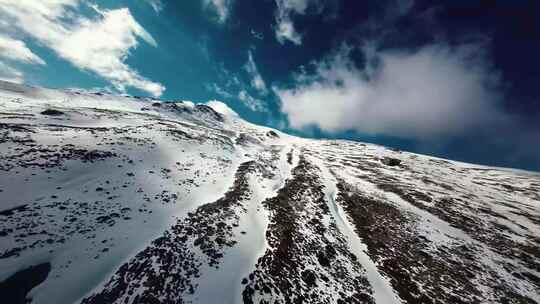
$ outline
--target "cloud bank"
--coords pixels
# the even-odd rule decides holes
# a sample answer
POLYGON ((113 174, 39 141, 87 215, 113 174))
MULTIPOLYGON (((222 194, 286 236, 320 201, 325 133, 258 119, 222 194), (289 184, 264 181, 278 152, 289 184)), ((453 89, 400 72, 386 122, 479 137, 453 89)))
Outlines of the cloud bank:
POLYGON ((11 38, 11 37, 0 34, 0 57, 2 57, 9 60, 32 64, 37 64, 44 65, 45 63, 42 59, 31 51, 26 45, 23 41, 11 38))
POLYGON ((0 80, 5 81, 17 83, 23 83, 24 78, 24 74, 20 71, 7 64, 0 61, 0 80))
MULTIPOLYGON (((80 11, 82 4, 77 0, 35 1, 0 0, 0 17, 4 20, 9 20, 9 28, 5 29, 36 39, 40 44, 51 49, 60 57, 68 61, 78 68, 95 73, 112 83, 117 90, 124 91, 128 87, 134 87, 150 93, 155 96, 160 96, 166 88, 162 85, 147 79, 125 63, 130 51, 138 46, 138 37, 154 47, 158 45, 153 38, 133 17, 127 8, 111 10, 103 10, 93 4, 89 6, 94 12, 94 18, 84 17, 80 11)), ((40 63, 24 45, 19 44, 19 48, 11 50, 17 52, 18 56, 27 58, 35 63, 40 63)))
POLYGON ((388 135, 411 139, 433 139, 463 134, 476 129, 503 122, 506 118, 499 109, 498 104, 501 98, 498 83, 497 73, 485 59, 484 46, 480 43, 475 43, 452 46, 443 43, 425 46, 412 51, 377 51, 375 47, 367 45, 356 50, 345 45, 326 59, 313 63, 314 73, 310 74, 303 72, 294 76, 294 85, 289 88, 273 88, 281 100, 281 111, 285 113, 292 128, 303 129, 315 126, 324 131, 332 133, 351 130, 370 135, 388 135), (365 64, 359 68, 351 58, 352 51, 361 51, 365 59, 365 64))

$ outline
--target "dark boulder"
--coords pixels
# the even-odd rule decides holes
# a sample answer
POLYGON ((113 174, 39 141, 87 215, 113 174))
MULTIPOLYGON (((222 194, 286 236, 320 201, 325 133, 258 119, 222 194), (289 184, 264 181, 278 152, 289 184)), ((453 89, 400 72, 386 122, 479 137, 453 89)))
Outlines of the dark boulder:
POLYGON ((320 252, 317 254, 317 258, 320 265, 324 267, 329 267, 330 265, 330 261, 326 254, 324 252, 320 252))
POLYGON ((317 277, 315 273, 311 270, 303 270, 301 274, 302 279, 306 284, 308 286, 312 287, 317 285, 316 283, 317 277))
POLYGON ((41 112, 42 115, 54 116, 58 116, 66 114, 65 113, 61 111, 53 109, 47 109, 41 112))
POLYGON ((2 282, 0 282, 0 292, 2 303, 10 303, 15 304, 20 303, 22 304, 31 302, 31 299, 27 298, 27 294, 35 287, 42 283, 47 277, 51 269, 51 264, 47 262, 29 267, 25 269, 23 269, 12 275, 2 282))
POLYGON ((399 166, 401 164, 401 160, 394 158, 388 157, 384 157, 381 161, 384 165, 391 166, 399 166))
POLYGON ((272 130, 269 131, 265 134, 269 137, 275 138, 279 138, 279 135, 275 132, 272 130))

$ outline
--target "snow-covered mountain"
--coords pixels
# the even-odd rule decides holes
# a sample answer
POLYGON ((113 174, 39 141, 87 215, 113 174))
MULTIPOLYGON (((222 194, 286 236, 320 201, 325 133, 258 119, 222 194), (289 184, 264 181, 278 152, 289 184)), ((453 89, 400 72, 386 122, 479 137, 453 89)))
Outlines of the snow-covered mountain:
POLYGON ((540 175, 536 173, 467 164, 398 151, 375 145, 349 141, 303 139, 245 122, 223 103, 168 102, 79 91, 58 91, 0 82, 0 303, 24 303, 26 298, 35 303, 509 303, 540 303, 540 175))

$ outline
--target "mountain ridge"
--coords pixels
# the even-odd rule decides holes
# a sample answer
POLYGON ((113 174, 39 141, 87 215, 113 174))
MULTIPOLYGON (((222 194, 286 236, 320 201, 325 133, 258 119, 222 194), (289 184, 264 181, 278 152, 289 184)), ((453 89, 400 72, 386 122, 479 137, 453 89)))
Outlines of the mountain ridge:
POLYGON ((0 202, 0 294, 23 303, 26 296, 34 303, 486 303, 540 303, 540 177, 537 173, 461 163, 353 141, 308 139, 291 136, 274 129, 247 123, 223 103, 194 104, 189 102, 157 103, 155 99, 37 88, 1 82, 0 87, 0 202), (25 270, 50 268, 44 280, 17 295, 2 285, 25 270))

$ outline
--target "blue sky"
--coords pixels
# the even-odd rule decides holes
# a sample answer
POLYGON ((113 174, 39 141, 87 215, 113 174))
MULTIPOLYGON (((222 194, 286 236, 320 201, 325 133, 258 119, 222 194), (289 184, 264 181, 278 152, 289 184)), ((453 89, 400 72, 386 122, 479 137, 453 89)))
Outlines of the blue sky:
POLYGON ((44 1, 0 0, 0 79, 57 88, 80 88, 155 97, 167 100, 186 100, 201 102, 215 99, 223 101, 247 120, 303 136, 353 139, 387 145, 410 151, 484 164, 540 170, 540 108, 537 84, 540 79, 540 9, 536 1, 455 1, 439 2, 416 0, 355 1, 349 0, 268 0, 264 1, 212 0, 171 1, 161 0, 105 1, 57 0, 44 1))

